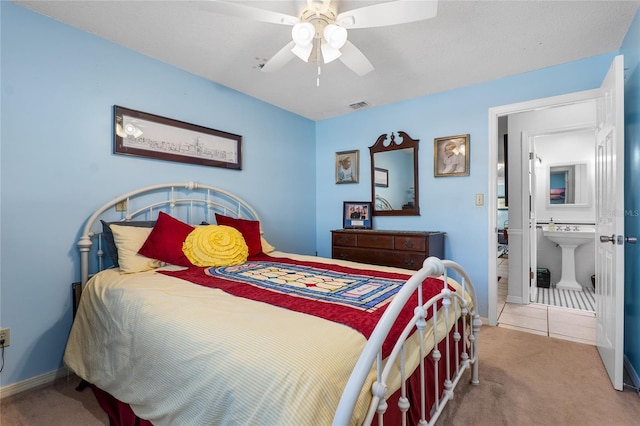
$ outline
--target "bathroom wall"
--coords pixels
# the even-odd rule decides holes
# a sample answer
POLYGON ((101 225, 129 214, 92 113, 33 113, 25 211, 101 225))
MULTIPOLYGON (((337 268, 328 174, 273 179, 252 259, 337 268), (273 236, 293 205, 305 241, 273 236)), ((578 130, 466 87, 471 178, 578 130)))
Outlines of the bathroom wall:
MULTIPOLYGON (((559 226, 563 224, 595 224, 595 148, 596 144, 594 130, 589 128, 537 136, 534 139, 535 154, 539 159, 536 163, 536 178, 535 207, 537 225, 546 227, 550 218, 559 226), (587 195, 587 206, 565 205, 549 205, 549 166, 554 165, 587 163, 587 182, 584 182, 587 195)), ((537 246, 537 268, 546 268, 550 270, 552 286, 560 280, 562 256, 560 247, 543 236, 542 229, 537 228, 536 236, 537 246)), ((591 275, 595 273, 595 241, 576 247, 575 255, 576 271, 576 280, 584 287, 591 286, 591 275)))
POLYGON ((596 219, 595 204, 595 134, 593 129, 589 128, 556 133, 539 135, 534 138, 534 149, 537 157, 535 175, 536 182, 535 205, 536 219, 537 223, 547 223, 552 217, 555 223, 583 223, 594 224, 596 219), (586 206, 574 205, 549 205, 549 166, 565 164, 578 164, 587 163, 587 182, 584 182, 587 194, 586 206))
MULTIPOLYGON (((556 257, 557 263, 551 262, 544 266, 537 260, 535 265, 529 265, 529 258, 523 256, 524 232, 529 232, 529 224, 523 221, 523 206, 527 204, 524 198, 529 195, 523 191, 523 173, 522 166, 529 151, 529 139, 536 139, 545 135, 560 134, 569 130, 585 129, 595 126, 595 103, 590 101, 546 109, 510 115, 508 119, 508 144, 509 218, 509 277, 525 277, 529 269, 535 270, 537 266, 547 267, 551 270, 553 280, 558 281, 560 272, 561 249, 555 246, 549 247, 552 257, 556 257)), ((536 154, 545 161, 556 163, 580 158, 585 159, 587 155, 595 159, 595 139, 589 147, 575 146, 566 150, 555 143, 550 151, 538 152, 537 142, 535 144, 536 154), (546 152, 548 160, 543 158, 546 152)), ((579 208, 560 209, 556 215, 557 206, 553 213, 554 221, 561 223, 595 223, 595 216, 579 208)), ((514 303, 521 303, 529 297, 523 293, 525 287, 520 279, 510 279, 507 300, 514 303)), ((546 197, 547 191, 539 189, 545 187, 536 181, 534 198, 537 204, 546 204, 538 201, 538 197, 546 197)), ((551 216, 546 213, 538 212, 536 207, 536 224, 546 223, 551 216)), ((589 261, 594 262, 595 250, 592 258, 576 260, 579 265, 589 261)), ((579 282, 585 285, 582 279, 577 277, 579 282)))

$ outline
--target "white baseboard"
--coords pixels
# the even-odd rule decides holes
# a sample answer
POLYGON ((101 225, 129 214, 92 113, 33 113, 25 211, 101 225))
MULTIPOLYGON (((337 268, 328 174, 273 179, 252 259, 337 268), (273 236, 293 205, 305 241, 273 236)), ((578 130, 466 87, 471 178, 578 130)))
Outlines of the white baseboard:
POLYGON ((626 356, 624 356, 624 368, 629 376, 632 382, 632 384, 636 389, 640 389, 640 377, 626 356))
POLYGON ((506 302, 510 303, 519 304, 523 304, 525 303, 522 297, 520 296, 514 296, 508 295, 506 299, 506 302))
POLYGON ((64 367, 59 369, 15 383, 6 386, 0 387, 0 400, 10 396, 18 394, 41 386, 50 384, 60 378, 68 377, 70 373, 67 368, 64 367))

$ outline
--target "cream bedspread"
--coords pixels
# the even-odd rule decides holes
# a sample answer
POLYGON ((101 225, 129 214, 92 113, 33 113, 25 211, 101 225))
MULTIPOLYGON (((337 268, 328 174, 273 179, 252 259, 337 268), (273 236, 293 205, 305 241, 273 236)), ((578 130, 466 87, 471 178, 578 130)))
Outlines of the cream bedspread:
MULTIPOLYGON (((201 286, 151 271, 137 274, 122 274, 112 269, 100 272, 86 284, 65 352, 64 362, 77 375, 130 405, 138 416, 159 425, 223 425, 246 424, 283 425, 329 425, 349 376, 366 342, 363 336, 349 327, 312 316, 229 295, 222 291, 201 286)), ((341 264, 366 269, 411 273, 405 270, 274 252, 269 255, 341 264)), ((376 375, 372 371, 358 403, 351 423, 361 424, 371 397, 368 390, 376 375)))

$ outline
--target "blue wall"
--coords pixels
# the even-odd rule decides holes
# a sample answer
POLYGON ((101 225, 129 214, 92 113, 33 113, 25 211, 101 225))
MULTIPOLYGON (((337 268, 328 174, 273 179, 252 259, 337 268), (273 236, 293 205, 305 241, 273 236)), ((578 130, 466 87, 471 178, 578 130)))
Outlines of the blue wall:
POLYGON ((71 283, 79 279, 76 242, 83 221, 97 208, 115 196, 143 186, 163 182, 199 181, 232 191, 255 206, 263 220, 266 238, 279 249, 315 254, 315 164, 315 123, 217 84, 195 76, 5 1, 1 1, 2 67, 1 191, 2 197, 0 326, 11 328, 11 346, 5 350, 5 365, 0 385, 15 383, 59 368, 72 319, 71 283), (243 171, 238 171, 122 156, 112 154, 112 108, 114 104, 237 134, 243 135, 243 171), (300 215, 300 206, 304 206, 305 215, 300 215))
POLYGON ((379 135, 400 130, 407 132, 412 138, 420 140, 419 155, 419 195, 421 215, 417 217, 374 217, 374 228, 381 229, 435 230, 446 232, 445 256, 465 266, 478 291, 480 314, 486 317, 488 312, 488 285, 487 281, 489 256, 496 256, 495 251, 487 252, 488 210, 486 206, 475 206, 475 194, 488 194, 488 168, 488 156, 488 110, 493 107, 590 89, 599 87, 615 54, 611 53, 583 60, 455 90, 361 111, 345 116, 318 122, 316 147, 317 177, 316 195, 318 255, 331 256, 330 229, 341 227, 341 207, 344 200, 367 200, 371 199, 369 146, 373 145, 379 135), (470 133, 470 175, 466 177, 434 177, 433 151, 434 138, 470 133), (333 166, 336 151, 358 149, 361 153, 361 176, 359 185, 334 185, 333 166))
MULTIPOLYGON (((636 15, 621 48, 621 52, 625 57, 625 206, 625 235, 640 237, 640 65, 640 10, 636 15)), ((625 356, 637 374, 640 374, 640 261, 640 244, 625 244, 625 335, 624 348, 625 356)))
MULTIPOLYGON (((12 343, 5 353, 5 369, 0 376, 0 387, 59 369, 71 321, 70 283, 78 279, 76 239, 83 220, 105 200, 138 187, 159 182, 194 180, 220 186, 253 203, 262 217, 267 239, 281 250, 330 256, 330 230, 342 227, 342 201, 370 200, 369 148, 380 134, 401 130, 421 140, 419 160, 421 217, 375 217, 375 229, 418 229, 447 231, 446 256, 465 265, 478 289, 481 315, 487 316, 487 264, 493 253, 487 253, 487 206, 475 206, 475 194, 488 192, 488 108, 599 87, 615 53, 359 112, 315 123, 14 5, 1 0, 1 162, 0 327, 11 327, 12 343), (114 104, 243 135, 243 171, 236 171, 112 155, 112 108, 114 104), (433 138, 470 132, 470 177, 437 178, 433 176, 433 138), (360 149, 360 184, 335 185, 335 152, 360 149), (307 214, 299 215, 301 205, 307 214)), ((638 165, 638 98, 631 120, 635 133, 627 125, 627 139, 635 134, 635 160, 638 165)), ((624 43, 637 51, 637 17, 634 26, 636 41, 624 43)), ((628 345, 638 347, 638 341, 628 337, 628 345)), ((632 80, 637 88, 637 66, 632 80)), ((636 315, 635 337, 639 333, 636 315)))

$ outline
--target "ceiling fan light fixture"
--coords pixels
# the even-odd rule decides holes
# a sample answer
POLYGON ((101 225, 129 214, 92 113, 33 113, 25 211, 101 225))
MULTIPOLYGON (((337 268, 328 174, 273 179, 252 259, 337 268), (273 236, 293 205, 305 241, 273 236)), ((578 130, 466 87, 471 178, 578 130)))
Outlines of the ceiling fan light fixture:
POLYGON ((323 37, 326 42, 334 49, 339 49, 343 47, 347 40, 347 31, 344 27, 334 24, 330 24, 325 27, 323 33, 323 37))
POLYGON ((315 36, 315 27, 311 23, 307 22, 301 22, 293 26, 292 31, 292 38, 294 42, 298 45, 303 46, 310 45, 315 36))
POLYGON ((327 42, 323 40, 321 45, 321 49, 323 60, 325 64, 329 63, 339 58, 342 53, 337 49, 333 47, 327 42))
POLYGON ((307 62, 311 53, 313 46, 312 42, 315 36, 315 27, 309 22, 295 24, 292 30, 292 38, 295 44, 295 45, 291 50, 294 54, 304 61, 307 62))
POLYGON ((291 52, 295 54, 298 57, 305 62, 308 62, 309 57, 310 57, 313 46, 310 44, 306 46, 301 46, 296 44, 291 50, 291 52))

